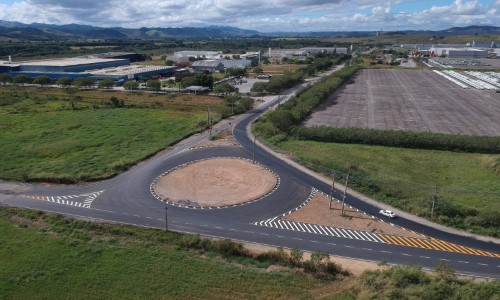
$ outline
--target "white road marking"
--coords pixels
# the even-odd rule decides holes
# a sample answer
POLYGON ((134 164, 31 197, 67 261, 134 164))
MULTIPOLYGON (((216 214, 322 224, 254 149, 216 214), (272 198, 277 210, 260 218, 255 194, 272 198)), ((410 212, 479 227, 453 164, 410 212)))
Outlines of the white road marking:
POLYGON ((431 257, 424 256, 420 256, 420 258, 430 259, 431 257))
POLYGON ((478 265, 487 266, 488 266, 488 264, 478 263, 478 265))
POLYGON ((401 255, 408 256, 412 256, 412 255, 404 253, 401 253, 401 255))
POLYGON ((439 260, 445 261, 449 261, 451 260, 445 259, 440 258, 442 259, 439 260))
POLYGON ((362 248, 362 249, 370 251, 374 250, 373 249, 367 248, 362 248))
POLYGON ((388 253, 393 253, 390 251, 383 251, 385 250, 379 252, 388 253))
POLYGON ((466 263, 466 264, 470 262, 462 261, 457 261, 460 263, 466 263))

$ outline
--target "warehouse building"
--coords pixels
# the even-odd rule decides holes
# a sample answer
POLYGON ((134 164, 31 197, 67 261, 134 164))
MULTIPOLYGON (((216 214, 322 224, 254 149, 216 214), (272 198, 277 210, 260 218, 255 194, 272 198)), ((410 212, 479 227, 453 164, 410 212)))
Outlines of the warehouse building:
POLYGON ((113 59, 91 58, 82 58, 77 57, 73 58, 53 59, 19 62, 21 72, 45 72, 50 73, 73 72, 84 72, 90 70, 100 69, 114 67, 124 66, 129 65, 129 59, 113 59))
POLYGON ((306 47, 299 49, 302 50, 309 54, 325 53, 328 54, 347 54, 348 52, 348 48, 344 48, 340 47, 341 48, 333 47, 327 47, 323 48, 317 47, 306 47))
POLYGON ((219 60, 200 60, 193 62, 192 66, 191 66, 194 71, 199 72, 205 72, 203 71, 210 72, 220 72, 224 71, 224 67, 223 63, 219 60))
POLYGON ((123 66, 89 71, 91 77, 97 80, 109 78, 113 80, 118 83, 123 82, 127 80, 135 80, 140 79, 146 77, 153 77, 157 76, 168 77, 173 76, 175 72, 180 67, 172 66, 171 67, 165 66, 139 65, 131 65, 127 66, 123 66))
POLYGON ((220 51, 196 51, 188 50, 186 51, 180 51, 174 52, 174 60, 179 61, 187 61, 189 57, 194 57, 198 59, 219 59, 224 54, 220 51))
POLYGON ((454 58, 484 58, 488 56, 488 50, 483 50, 472 48, 453 48, 445 47, 447 48, 439 47, 432 47, 430 50, 432 56, 436 56, 454 58))

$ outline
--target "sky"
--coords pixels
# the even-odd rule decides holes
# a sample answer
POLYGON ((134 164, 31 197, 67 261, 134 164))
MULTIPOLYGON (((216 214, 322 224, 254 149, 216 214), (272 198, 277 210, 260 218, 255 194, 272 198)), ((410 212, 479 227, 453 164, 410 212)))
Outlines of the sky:
POLYGON ((199 27, 212 25, 236 27, 264 32, 290 31, 295 32, 320 31, 372 31, 419 30, 441 30, 456 26, 483 25, 500 26, 500 0, 395 0, 391 1, 377 0, 180 0, 15 0, 0 0, 0 20, 28 23, 68 24, 72 23, 106 27, 138 28, 143 27, 199 27))

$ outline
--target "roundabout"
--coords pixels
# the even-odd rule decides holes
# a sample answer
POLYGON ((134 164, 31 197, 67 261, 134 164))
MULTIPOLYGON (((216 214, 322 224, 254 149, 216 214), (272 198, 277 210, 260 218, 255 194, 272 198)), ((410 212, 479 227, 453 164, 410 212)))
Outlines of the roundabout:
POLYGON ((254 163, 248 159, 223 157, 194 161, 177 167, 164 173, 153 182, 151 189, 156 198, 174 205, 192 208, 217 208, 241 205, 258 200, 266 196, 276 189, 279 183, 279 177, 269 169, 258 163, 254 163))

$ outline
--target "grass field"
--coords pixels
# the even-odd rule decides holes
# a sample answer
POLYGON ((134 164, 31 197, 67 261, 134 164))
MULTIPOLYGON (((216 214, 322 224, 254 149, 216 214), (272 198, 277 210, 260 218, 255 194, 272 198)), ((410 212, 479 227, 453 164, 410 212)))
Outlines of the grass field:
POLYGON ((500 179, 500 155, 490 155, 469 153, 393 148, 388 147, 299 141, 291 139, 278 144, 280 148, 291 152, 300 160, 329 169, 338 170, 346 174, 349 164, 352 170, 351 182, 358 183, 358 189, 394 206, 421 216, 430 217, 433 188, 438 187, 436 206, 436 215, 439 222, 461 228, 470 228, 476 232, 498 236, 498 215, 500 215, 500 179), (485 224, 478 224, 482 219, 490 220, 485 224))
POLYGON ((81 98, 72 110, 68 97, 62 89, 42 89, 27 87, 3 87, 0 91, 0 130, 2 134, 0 145, 2 152, 0 159, 0 178, 17 180, 70 182, 105 178, 118 174, 137 162, 159 151, 189 135, 204 128, 206 124, 206 107, 210 105, 215 111, 224 105, 217 97, 184 95, 159 95, 148 93, 126 93, 99 91, 80 91, 76 94, 81 98), (111 96, 123 101, 123 107, 114 107, 110 100, 111 96))
POLYGON ((304 65, 288 64, 264 64, 260 66, 265 74, 281 74, 285 72, 293 72, 298 69, 304 67, 304 65))
POLYGON ((500 281, 476 283, 469 280, 457 279, 449 268, 442 266, 436 277, 426 274, 418 267, 405 266, 395 267, 382 267, 381 270, 366 272, 359 277, 343 276, 329 279, 308 274, 302 269, 286 267, 273 261, 271 253, 280 253, 276 250, 247 256, 221 251, 209 251, 189 246, 189 241, 195 241, 197 237, 151 229, 79 221, 52 214, 4 207, 0 207, 0 266, 0 296, 6 299, 259 299, 422 299, 494 299, 500 292, 500 281))
POLYGON ((175 243, 180 239, 179 235, 172 233, 164 233, 158 230, 139 229, 131 227, 99 225, 82 222, 74 222, 61 218, 42 217, 34 212, 27 216, 12 215, 3 208, 0 212, 0 244, 0 295, 7 299, 159 299, 247 299, 255 297, 260 299, 293 298, 309 298, 312 290, 324 284, 321 280, 290 272, 267 272, 266 268, 244 267, 238 263, 225 262, 221 257, 210 255, 200 255, 196 252, 180 251, 175 243))

